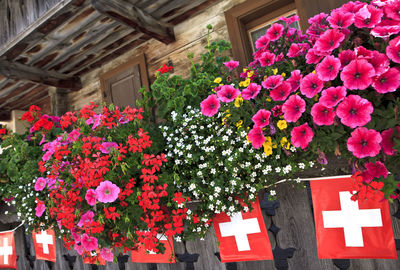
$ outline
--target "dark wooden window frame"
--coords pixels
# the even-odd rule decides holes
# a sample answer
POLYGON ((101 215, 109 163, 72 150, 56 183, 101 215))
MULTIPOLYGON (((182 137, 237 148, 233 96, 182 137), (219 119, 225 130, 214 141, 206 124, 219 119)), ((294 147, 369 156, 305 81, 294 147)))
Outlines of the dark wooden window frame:
MULTIPOLYGON (((251 61, 252 55, 252 48, 249 46, 250 42, 248 30, 267 21, 280 16, 280 15, 295 9, 297 9, 298 16, 303 17, 304 13, 299 2, 303 2, 300 0, 248 0, 236 6, 225 12, 225 16, 228 32, 232 46, 232 50, 233 58, 241 63, 241 66, 245 66, 251 61)), ((302 22, 301 26, 302 30, 305 25, 302 22)))
POLYGON ((119 74, 125 70, 137 65, 139 65, 139 68, 142 86, 146 86, 145 87, 147 91, 150 89, 147 70, 146 61, 144 53, 143 53, 138 56, 133 58, 121 65, 111 70, 101 74, 100 77, 100 84, 101 88, 102 100, 104 102, 106 102, 105 96, 106 94, 106 80, 111 78, 119 74))

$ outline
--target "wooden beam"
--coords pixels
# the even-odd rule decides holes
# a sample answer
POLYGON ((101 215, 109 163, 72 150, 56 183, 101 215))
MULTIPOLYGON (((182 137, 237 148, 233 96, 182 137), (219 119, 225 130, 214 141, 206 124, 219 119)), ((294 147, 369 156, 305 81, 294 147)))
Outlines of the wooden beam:
POLYGON ((73 77, 55 72, 42 70, 34 67, 24 65, 19 63, 15 63, 4 60, 0 60, 0 75, 13 79, 18 80, 27 80, 44 85, 57 87, 59 88, 68 89, 76 91, 82 88, 81 82, 79 77, 73 77))
POLYGON ((156 19, 139 8, 133 4, 126 1, 118 0, 91 0, 92 5, 97 11, 118 21, 124 24, 133 28, 138 31, 146 34, 166 44, 172 43, 175 39, 173 28, 170 24, 161 21, 156 19))

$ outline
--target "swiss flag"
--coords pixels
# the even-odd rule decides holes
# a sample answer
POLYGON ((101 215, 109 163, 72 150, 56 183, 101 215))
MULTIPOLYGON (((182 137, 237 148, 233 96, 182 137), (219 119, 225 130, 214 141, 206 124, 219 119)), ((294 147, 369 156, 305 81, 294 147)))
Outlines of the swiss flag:
POLYGON ((224 213, 217 214, 213 221, 216 234, 218 240, 221 259, 222 262, 249 261, 254 260, 272 260, 273 256, 267 231, 258 200, 252 204, 253 210, 252 212, 240 212, 231 217, 230 217, 224 213))
POLYGON ((168 238, 164 235, 158 234, 157 237, 160 241, 160 242, 164 244, 165 248, 165 250, 164 254, 158 254, 152 251, 146 250, 143 246, 139 247, 139 249, 131 252, 132 254, 132 262, 139 263, 175 263, 175 258, 173 255, 173 243, 172 239, 168 238))
POLYGON ((106 261, 99 255, 100 251, 98 250, 90 252, 88 252, 84 253, 83 258, 83 263, 86 264, 95 264, 106 265, 106 261))
POLYGON ((353 189, 353 181, 350 177, 342 178, 310 181, 313 201, 318 253, 320 259, 369 258, 396 259, 397 256, 390 215, 388 201, 384 201, 378 202, 373 200, 353 201, 351 200, 353 189))
POLYGON ((12 231, 8 232, 1 232, 0 235, 0 268, 12 268, 17 269, 17 261, 16 263, 17 257, 14 239, 14 233, 15 232, 12 231))
POLYGON ((44 260, 56 262, 56 251, 55 234, 53 230, 49 229, 45 231, 39 230, 41 231, 33 231, 32 234, 36 257, 36 259, 40 260, 44 260))

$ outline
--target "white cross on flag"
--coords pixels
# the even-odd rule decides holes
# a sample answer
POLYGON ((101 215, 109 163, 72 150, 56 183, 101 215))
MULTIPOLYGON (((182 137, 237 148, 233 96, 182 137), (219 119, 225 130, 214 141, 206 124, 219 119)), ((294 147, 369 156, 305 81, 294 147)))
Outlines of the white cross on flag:
POLYGON ((272 260, 273 258, 272 251, 267 231, 264 222, 258 200, 252 204, 253 210, 252 212, 239 212, 230 217, 223 213, 216 215, 213 221, 215 230, 219 243, 219 248, 222 262, 246 261, 257 260, 272 260))
POLYGON ((12 268, 16 269, 17 267, 17 263, 16 261, 17 257, 15 247, 14 236, 14 232, 12 231, 8 231, 10 232, 1 232, 0 235, 0 268, 12 268))
POLYGON ((39 230, 41 231, 33 231, 32 236, 35 250, 36 258, 36 259, 40 260, 44 260, 56 262, 56 250, 55 235, 53 230, 49 229, 45 231, 39 230))
POLYGON ((378 202, 372 199, 356 201, 351 200, 354 180, 349 177, 343 178, 310 181, 314 210, 315 223, 317 239, 318 253, 320 259, 355 258, 379 258, 396 259, 397 255, 391 222, 391 218, 387 201, 378 202))

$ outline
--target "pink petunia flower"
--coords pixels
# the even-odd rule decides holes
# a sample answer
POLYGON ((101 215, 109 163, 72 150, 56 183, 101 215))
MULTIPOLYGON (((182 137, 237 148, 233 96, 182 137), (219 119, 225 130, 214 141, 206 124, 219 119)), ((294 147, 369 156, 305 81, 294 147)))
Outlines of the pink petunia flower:
POLYGON ((389 44, 389 45, 386 49, 386 53, 389 58, 394 62, 396 63, 400 63, 400 36, 398 36, 390 41, 389 44))
POLYGON ((79 137, 81 134, 79 130, 75 129, 71 131, 68 135, 69 140, 73 141, 73 142, 77 141, 79 137))
POLYGON ((102 182, 101 182, 99 186, 95 189, 97 200, 104 203, 113 202, 118 198, 118 196, 119 192, 120 194, 120 189, 118 186, 107 180, 102 182))
POLYGON ((344 67, 341 73, 340 77, 343 82, 344 86, 349 89, 356 89, 363 90, 367 88, 372 82, 372 78, 375 74, 374 67, 367 61, 363 59, 359 60, 355 60, 351 61, 348 65, 344 67))
POLYGON ((37 178, 37 179, 34 187, 35 191, 40 191, 44 189, 46 185, 47 181, 45 178, 41 177, 37 178))
POLYGON ((375 164, 371 162, 366 163, 365 165, 366 171, 362 173, 363 179, 364 181, 368 183, 372 181, 375 178, 379 178, 382 176, 385 178, 387 178, 388 174, 388 170, 387 169, 383 163, 379 161, 378 160, 375 164))
POLYGON ((375 71, 375 76, 379 76, 383 73, 387 71, 389 68, 390 62, 388 57, 384 54, 377 51, 373 51, 371 57, 368 61, 373 67, 375 71))
POLYGON ((221 88, 221 90, 217 92, 217 95, 220 100, 227 103, 234 101, 239 95, 241 91, 235 88, 231 85, 223 85, 221 88))
POLYGON ((229 62, 225 62, 223 63, 229 70, 230 71, 234 70, 235 68, 239 66, 239 62, 238 61, 230 60, 229 62))
POLYGON ((323 55, 320 55, 318 51, 314 48, 313 48, 309 50, 306 55, 306 63, 309 64, 316 64, 320 62, 320 61, 323 57, 323 55))
POLYGON ((291 92, 295 92, 298 88, 299 90, 301 80, 303 76, 302 75, 300 71, 301 70, 293 70, 291 73, 291 77, 286 81, 289 82, 291 86, 291 92))
POLYGON ((354 16, 352 13, 348 12, 344 12, 340 10, 335 10, 333 11, 332 11, 330 16, 327 19, 327 20, 332 28, 347 28, 354 23, 354 16))
POLYGON ((89 210, 90 211, 88 211, 84 214, 81 216, 80 220, 77 225, 77 226, 82 227, 85 225, 89 225, 93 220, 94 214, 93 212, 89 210))
POLYGON ((289 58, 293 58, 297 57, 301 55, 304 55, 310 48, 310 46, 308 44, 304 43, 292 43, 287 54, 287 55, 289 58))
POLYGON ((340 9, 344 12, 356 13, 357 11, 365 5, 365 3, 358 1, 351 1, 341 6, 340 9))
POLYGON ((316 67, 316 73, 321 80, 323 81, 327 81, 334 80, 337 76, 339 72, 340 66, 341 68, 341 63, 339 59, 332 56, 326 56, 316 67))
POLYGON ((343 100, 347 93, 346 88, 341 86, 337 87, 331 87, 326 89, 322 91, 321 96, 318 102, 325 106, 331 108, 335 106, 341 101, 343 100))
POLYGON ((106 261, 112 262, 114 257, 114 255, 111 251, 110 249, 106 248, 102 248, 100 251, 100 256, 106 261))
MULTIPOLYGON (((383 131, 381 135, 382 135, 382 141, 381 145, 383 150, 386 155, 394 155, 397 151, 395 148, 396 144, 394 140, 395 137, 393 133, 394 133, 394 129, 393 128, 389 128, 389 129, 383 131)), ((396 127, 397 131, 397 135, 398 134, 395 138, 400 139, 400 126, 398 126, 396 127)))
POLYGON ((94 206, 96 204, 97 198, 95 190, 91 189, 88 189, 85 196, 85 199, 89 205, 94 206))
POLYGON ((102 153, 107 154, 111 152, 112 150, 117 148, 118 146, 118 144, 114 142, 103 142, 100 147, 99 149, 102 153))
POLYGON ((386 16, 394 20, 400 21, 400 1, 387 1, 385 2, 384 11, 386 16))
POLYGON ((270 41, 274 41, 278 39, 282 36, 284 30, 284 26, 283 25, 278 23, 274 23, 266 32, 266 36, 270 41))
POLYGON ((311 110, 311 114, 313 118, 313 120, 315 124, 320 126, 325 125, 331 125, 334 123, 335 113, 332 108, 327 107, 319 103, 315 103, 311 110))
POLYGON ((314 46, 314 48, 316 48, 320 51, 326 51, 330 52, 339 47, 341 42, 345 39, 345 35, 337 29, 329 29, 322 34, 316 42, 314 46))
POLYGON ((75 251, 80 255, 82 255, 84 251, 84 250, 83 246, 79 243, 75 243, 74 248, 75 251))
POLYGON ((341 69, 349 64, 351 61, 356 59, 356 56, 354 51, 352 50, 345 50, 341 52, 340 52, 338 56, 339 59, 341 63, 341 69))
POLYGON ((291 87, 289 83, 285 81, 283 82, 272 90, 270 92, 270 97, 275 101, 284 101, 288 97, 291 92, 291 87))
POLYGON ((220 102, 216 95, 214 94, 210 95, 206 98, 206 99, 202 101, 200 105, 201 109, 201 112, 203 115, 211 117, 217 113, 220 107, 220 102))
POLYGON ((268 37, 265 35, 261 36, 255 43, 256 49, 259 49, 264 47, 268 45, 269 41, 268 37))
POLYGON ((299 119, 306 108, 306 103, 300 96, 296 95, 292 95, 286 101, 283 105, 282 107, 282 111, 284 114, 284 119, 288 122, 295 122, 299 119))
POLYGON ((308 98, 312 98, 313 97, 322 90, 323 86, 323 81, 319 79, 317 75, 313 73, 311 73, 303 77, 303 78, 300 83, 300 92, 308 98))
POLYGON ((74 227, 74 228, 71 229, 70 232, 73 238, 73 239, 76 243, 80 243, 81 241, 81 236, 79 235, 79 231, 78 229, 74 227))
POLYGON ((96 237, 92 237, 85 233, 85 234, 82 235, 81 242, 85 250, 88 251, 96 250, 98 247, 98 239, 96 237))
POLYGON ((329 15, 323 12, 320 12, 322 13, 317 14, 312 17, 308 19, 308 23, 311 24, 322 24, 324 20, 324 19, 329 15))
POLYGON ((37 204, 35 210, 35 214, 37 217, 41 217, 43 214, 46 208, 44 202, 37 199, 37 204))
POLYGON ((357 95, 348 95, 338 106, 336 112, 337 116, 341 119, 342 124, 351 127, 349 128, 354 128, 359 126, 363 126, 370 122, 371 118, 371 115, 373 111, 373 107, 372 103, 365 99, 357 95))
POLYGON ((371 28, 375 27, 375 25, 379 24, 383 15, 383 11, 380 9, 375 8, 373 5, 368 5, 366 4, 355 14, 354 19, 354 24, 359 28, 371 28))
POLYGON ((252 144, 252 146, 256 149, 260 148, 263 144, 265 140, 265 138, 261 127, 255 126, 249 131, 248 135, 248 139, 252 144))
POLYGON ((264 109, 260 109, 252 118, 252 120, 255 124, 256 126, 261 127, 261 128, 266 126, 269 125, 269 120, 271 113, 270 111, 264 109))
POLYGON ((393 35, 400 33, 400 26, 398 21, 391 20, 387 19, 382 19, 380 23, 374 27, 371 31, 371 35, 375 36, 373 37, 388 38, 393 35))
POLYGON ((347 147, 349 151, 353 153, 354 156, 358 158, 373 157, 379 154, 381 148, 380 144, 382 140, 381 136, 378 131, 373 130, 369 130, 364 127, 359 127, 352 132, 350 137, 347 142, 347 147))
POLYGON ((372 85, 377 92, 382 94, 395 91, 399 88, 400 84, 400 73, 398 69, 396 68, 390 68, 390 69, 378 77, 375 78, 372 84, 372 85))
POLYGON ((283 82, 283 77, 280 75, 274 75, 266 78, 266 80, 262 82, 262 86, 266 89, 273 89, 278 86, 283 82))
POLYGON ((248 100, 253 99, 258 95, 261 89, 261 86, 255 83, 250 83, 247 88, 243 89, 241 95, 241 96, 244 100, 248 100))
POLYGON ((267 52, 263 52, 258 60, 260 64, 262 67, 269 66, 273 65, 275 61, 275 54, 274 54, 269 51, 265 51, 267 52))
POLYGON ((271 110, 274 117, 277 117, 283 115, 282 109, 282 105, 278 105, 274 106, 271 110))
POLYGON ((313 130, 309 127, 308 123, 306 123, 302 125, 297 127, 294 127, 291 132, 291 140, 292 144, 296 147, 300 147, 304 150, 312 140, 314 135, 313 130))

